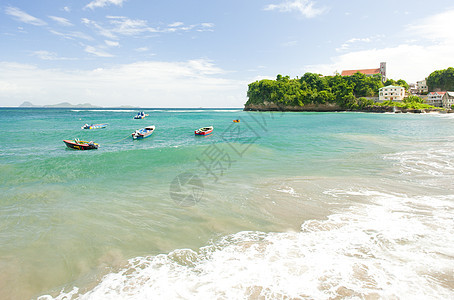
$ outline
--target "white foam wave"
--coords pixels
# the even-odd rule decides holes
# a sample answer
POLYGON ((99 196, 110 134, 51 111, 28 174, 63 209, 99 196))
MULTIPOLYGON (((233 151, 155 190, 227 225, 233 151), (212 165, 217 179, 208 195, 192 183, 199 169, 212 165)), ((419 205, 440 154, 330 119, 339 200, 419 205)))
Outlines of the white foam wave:
POLYGON ((242 109, 223 110, 221 109, 196 109, 190 110, 180 109, 176 110, 168 109, 134 109, 136 110, 130 109, 71 109, 71 111, 76 112, 88 112, 86 111, 95 112, 136 112, 142 110, 146 112, 166 112, 176 113, 178 112, 185 113, 192 112, 190 113, 209 112, 242 112, 242 109))
POLYGON ((424 149, 412 151, 408 151, 385 155, 383 159, 396 161, 400 169, 400 172, 409 175, 426 175, 438 177, 441 176, 454 176, 454 153, 451 146, 446 147, 440 145, 440 148, 424 149))
MULTIPOLYGON (((77 289, 59 295, 56 299, 76 297, 80 299, 239 299, 288 299, 327 299, 338 298, 361 299, 368 298, 445 299, 454 298, 454 195, 410 198, 402 194, 393 194, 367 190, 328 190, 325 194, 346 200, 365 199, 362 203, 357 201, 349 208, 331 215, 325 220, 310 220, 303 223, 301 232, 274 233, 254 232, 240 232, 226 237, 214 244, 196 251, 185 249, 176 250, 166 255, 139 257, 130 260, 129 266, 117 273, 107 274, 95 288, 85 294, 79 294, 77 289)), ((49 295, 40 299, 52 299, 49 295)))
POLYGON ((244 110, 240 109, 234 109, 232 110, 213 110, 211 111, 220 112, 241 112, 244 110))
POLYGON ((93 112, 134 112, 137 110, 132 110, 114 109, 83 109, 79 110, 73 109, 70 111, 77 112, 84 112, 88 111, 93 112))
POLYGON ((286 187, 280 189, 276 189, 276 191, 289 194, 294 197, 298 197, 300 196, 299 194, 295 192, 295 190, 291 187, 286 186, 286 187))
POLYGON ((454 119, 454 113, 430 113, 430 115, 433 115, 441 118, 450 119, 454 119))

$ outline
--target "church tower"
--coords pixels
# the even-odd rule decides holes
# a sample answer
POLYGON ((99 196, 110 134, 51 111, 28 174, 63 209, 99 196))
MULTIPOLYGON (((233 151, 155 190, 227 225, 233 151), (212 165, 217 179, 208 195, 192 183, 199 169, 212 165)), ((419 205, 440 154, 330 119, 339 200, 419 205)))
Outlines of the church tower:
POLYGON ((381 62, 380 65, 380 73, 382 76, 382 82, 385 82, 386 80, 386 62, 381 62))

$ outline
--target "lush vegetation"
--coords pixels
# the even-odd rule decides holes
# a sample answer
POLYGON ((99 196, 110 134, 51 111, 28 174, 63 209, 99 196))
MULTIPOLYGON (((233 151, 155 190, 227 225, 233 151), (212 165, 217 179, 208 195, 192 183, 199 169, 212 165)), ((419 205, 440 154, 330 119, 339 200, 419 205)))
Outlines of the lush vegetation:
POLYGON ((450 67, 444 70, 437 70, 431 73, 427 79, 428 80, 426 80, 429 91, 434 91, 438 90, 443 91, 454 91, 454 68, 450 67))
POLYGON ((379 106, 385 106, 402 108, 407 109, 415 109, 419 110, 424 109, 434 109, 436 108, 430 105, 426 104, 425 104, 423 99, 417 96, 408 96, 410 97, 404 99, 403 102, 384 101, 383 103, 374 103, 374 105, 379 106))
MULTIPOLYGON (((248 98, 246 105, 253 104, 260 104, 267 102, 285 106, 303 106, 309 104, 322 104, 331 103, 336 104, 345 109, 361 109, 369 106, 374 105, 374 101, 364 97, 377 97, 379 88, 384 86, 381 80, 381 75, 367 76, 359 72, 351 76, 324 76, 312 73, 307 73, 300 78, 292 79, 288 76, 277 75, 276 80, 263 80, 254 82, 250 84, 247 94, 248 98)), ((387 80, 384 85, 400 85, 408 88, 408 84, 403 80, 387 80)))
POLYGON ((408 90, 409 88, 409 86, 405 80, 401 79, 400 79, 396 81, 392 79, 388 79, 384 84, 386 86, 392 85, 395 86, 401 86, 405 88, 405 90, 408 90))

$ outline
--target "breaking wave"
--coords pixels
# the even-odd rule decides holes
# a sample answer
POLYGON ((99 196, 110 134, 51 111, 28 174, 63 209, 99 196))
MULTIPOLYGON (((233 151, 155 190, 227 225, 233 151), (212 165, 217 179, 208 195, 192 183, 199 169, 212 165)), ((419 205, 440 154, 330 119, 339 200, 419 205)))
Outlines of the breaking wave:
POLYGON ((331 215, 326 220, 309 220, 303 223, 300 232, 269 233, 253 231, 240 232, 226 237, 196 251, 188 249, 179 249, 167 254, 130 259, 128 266, 118 272, 106 275, 95 288, 82 292, 77 287, 68 292, 63 292, 55 298, 43 295, 40 299, 188 299, 295 299, 371 298, 444 299, 454 298, 454 195, 409 197, 404 194, 386 193, 370 190, 345 190, 334 189, 325 191, 325 195, 337 199, 341 198, 354 204, 331 215))

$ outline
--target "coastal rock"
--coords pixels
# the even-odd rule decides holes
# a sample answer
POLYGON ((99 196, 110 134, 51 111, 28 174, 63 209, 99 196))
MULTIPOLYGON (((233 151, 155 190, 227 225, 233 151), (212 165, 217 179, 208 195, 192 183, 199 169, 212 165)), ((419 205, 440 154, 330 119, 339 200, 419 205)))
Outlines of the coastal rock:
MULTIPOLYGON (((328 112, 351 111, 361 112, 384 113, 394 112, 395 113, 412 113, 447 112, 440 109, 410 109, 402 108, 391 106, 385 106, 373 105, 360 109, 345 109, 334 103, 316 104, 307 104, 303 106, 292 106, 274 103, 265 101, 264 103, 260 104, 246 104, 243 110, 246 111, 276 111, 309 112, 328 112)), ((454 113, 451 109, 448 113, 454 113)))
POLYGON ((289 106, 281 104, 277 104, 272 102, 265 102, 262 104, 248 104, 244 106, 244 111, 304 111, 323 112, 342 111, 346 110, 335 104, 331 103, 321 104, 307 104, 303 106, 289 106))

